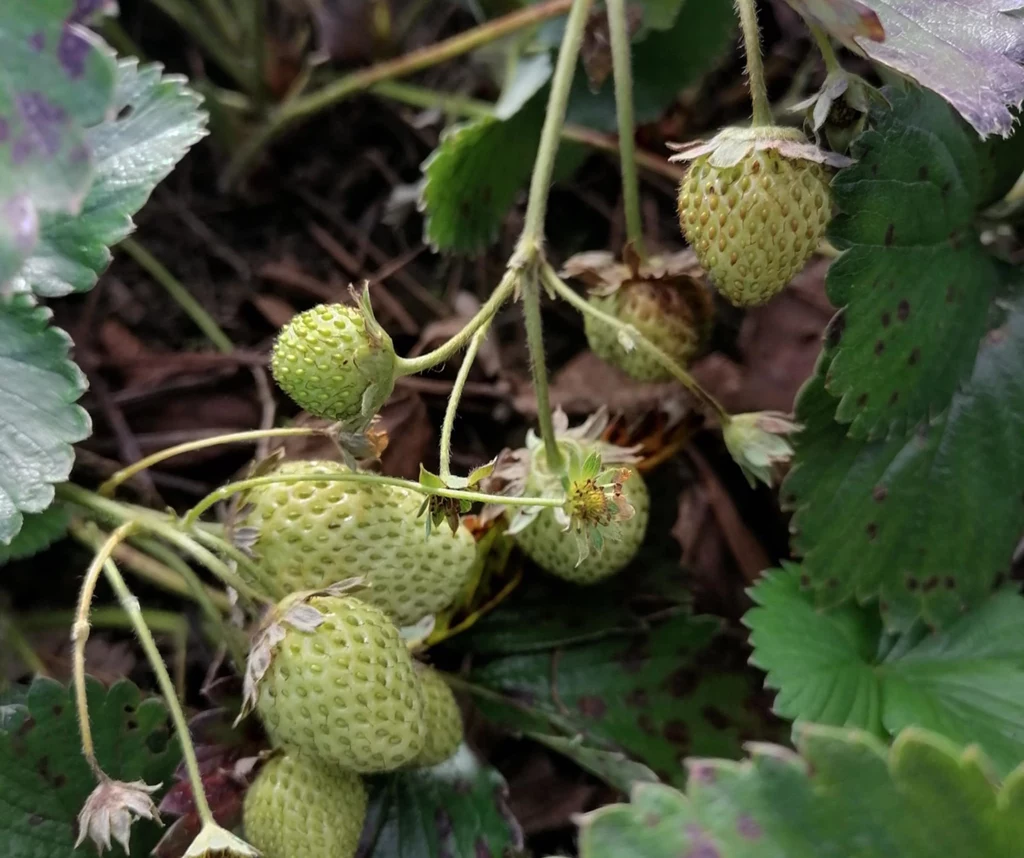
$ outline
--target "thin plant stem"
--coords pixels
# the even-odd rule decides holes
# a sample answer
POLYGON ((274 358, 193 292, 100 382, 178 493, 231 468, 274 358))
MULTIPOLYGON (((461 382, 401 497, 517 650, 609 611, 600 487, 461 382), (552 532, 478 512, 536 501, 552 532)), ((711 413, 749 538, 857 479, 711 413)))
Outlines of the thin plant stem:
POLYGON ((523 233, 520 239, 520 251, 530 254, 531 246, 539 249, 543 241, 544 225, 548 196, 570 92, 589 11, 594 0, 573 0, 551 84, 551 89, 531 180, 523 233))
POLYGON ((97 779, 105 778, 97 762, 88 708, 85 666, 85 650, 90 630, 89 616, 95 589, 104 566, 117 546, 138 526, 136 522, 130 520, 112 532, 95 554, 88 568, 81 587, 71 634, 73 646, 73 680, 83 755, 97 779))
POLYGON ((427 496, 433 495, 476 502, 520 506, 559 507, 563 505, 563 500, 559 498, 529 497, 513 497, 444 488, 432 488, 413 481, 365 473, 348 473, 330 474, 311 473, 307 474, 275 474, 228 483, 209 494, 187 512, 182 520, 182 525, 186 530, 193 527, 205 511, 217 503, 237 493, 267 485, 307 482, 344 482, 394 486, 427 496))
POLYGON ((544 351, 538 267, 543 258, 544 227, 547 202, 573 78, 592 0, 574 0, 567 22, 551 83, 551 89, 531 180, 523 230, 509 268, 518 272, 526 331, 538 412, 538 422, 549 467, 556 473, 562 469, 562 458, 555 435, 548 388, 548 376, 544 351))
POLYGON ((530 272, 524 280, 522 288, 523 312, 538 414, 538 420, 548 465, 553 473, 560 473, 563 463, 554 428, 550 400, 547 369, 544 348, 542 322, 540 303, 540 284, 535 272, 530 272))
POLYGON ((489 298, 473 317, 456 335, 434 350, 415 358, 398 358, 397 363, 397 375, 404 376, 419 373, 445 362, 467 344, 482 325, 488 324, 500 308, 514 293, 517 282, 517 271, 508 270, 489 298))
MULTIPOLYGON (((371 91, 375 94, 393 101, 427 109, 436 108, 454 116, 479 119, 494 116, 494 105, 489 102, 455 94, 440 92, 424 87, 392 81, 374 85, 371 91)), ((618 155, 620 150, 618 137, 566 122, 562 129, 562 140, 579 143, 595 150, 618 155)), ((634 150, 634 159, 638 167, 677 182, 686 175, 686 169, 669 162, 663 157, 645 151, 634 150)))
POLYGON ((198 762, 186 719, 169 673, 141 610, 138 600, 132 595, 113 560, 107 559, 103 566, 103 571, 129 618, 156 677, 158 685, 163 695, 180 742, 196 808, 203 826, 216 824, 206 797, 198 762))
MULTIPOLYGON (((225 584, 234 588, 243 596, 261 604, 272 604, 272 600, 248 584, 219 557, 202 545, 193 537, 152 511, 141 508, 128 506, 100 496, 73 484, 65 483, 57 487, 58 496, 75 505, 94 512, 107 520, 120 521, 127 520, 170 543, 194 558, 225 584)), ((227 553, 228 543, 204 532, 204 539, 216 540, 219 549, 227 553)))
MULTIPOLYGON (((222 612, 230 610, 230 601, 224 593, 202 584, 197 588, 178 570, 172 568, 166 557, 160 559, 157 554, 158 544, 136 536, 133 540, 146 547, 144 552, 125 543, 119 544, 112 555, 140 578, 161 589, 179 596, 191 596, 208 615, 220 617, 222 612)), ((95 550, 104 542, 108 534, 74 520, 69 527, 70 534, 79 542, 95 550)), ((171 556, 179 560, 169 549, 164 549, 171 556)), ((194 572, 182 562, 194 577, 194 572)))
POLYGON ((237 22, 222 0, 202 0, 202 4, 210 21, 217 27, 224 38, 232 44, 238 44, 239 30, 237 22))
POLYGON ((695 378, 661 349, 644 336, 632 326, 598 309, 579 295, 560 278, 551 266, 545 263, 542 272, 544 283, 552 290, 582 313, 591 317, 618 330, 626 332, 637 348, 651 355, 685 387, 689 393, 718 418, 724 427, 731 421, 731 417, 721 404, 697 382, 695 378))
POLYGON ((635 149, 635 128, 630 37, 625 0, 606 0, 607 15, 613 66, 616 112, 618 129, 621 177, 627 240, 642 259, 645 255, 635 149))
POLYGON ((737 12, 740 20, 746 57, 748 81, 753 111, 753 126, 769 126, 773 121, 767 90, 761 48, 760 30, 757 19, 755 0, 735 0, 737 12))
POLYGON ((325 434, 325 430, 306 427, 287 427, 270 429, 245 431, 208 437, 184 443, 160 450, 116 472, 97 489, 99 495, 111 498, 119 486, 140 472, 166 460, 180 455, 215 446, 234 443, 243 443, 268 438, 305 436, 325 434))
POLYGON ((243 175, 269 143, 294 124, 371 87, 379 82, 406 76, 462 55, 523 29, 563 15, 570 7, 572 0, 546 0, 485 23, 468 31, 397 58, 344 75, 313 92, 284 103, 268 117, 266 123, 245 142, 235 154, 224 173, 222 183, 229 186, 243 175))
POLYGON ((446 483, 451 475, 451 440, 458 408, 463 392, 478 351, 488 332, 490 321, 489 319, 476 332, 471 340, 458 372, 448 399, 442 425, 440 443, 440 479, 446 483))
POLYGON ((834 49, 828 34, 821 26, 809 17, 805 21, 814 40, 819 50, 822 55, 827 73, 830 73, 843 70, 841 64, 834 49))
POLYGON ((119 246, 162 286, 214 345, 223 353, 230 353, 235 349, 232 341, 188 290, 168 269, 137 241, 129 238, 122 241, 119 246))
POLYGON ((51 675, 41 657, 37 654, 22 631, 30 627, 23 616, 17 624, 9 613, 0 613, 0 639, 33 675, 47 677, 51 675))

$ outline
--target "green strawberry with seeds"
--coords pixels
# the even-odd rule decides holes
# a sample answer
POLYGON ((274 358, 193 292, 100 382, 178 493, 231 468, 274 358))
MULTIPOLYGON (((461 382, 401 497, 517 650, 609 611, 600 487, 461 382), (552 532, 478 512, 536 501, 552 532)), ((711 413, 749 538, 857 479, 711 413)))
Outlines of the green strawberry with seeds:
POLYGON ((450 758, 462 743, 464 734, 461 712, 450 688, 441 676, 433 669, 424 665, 417 665, 424 699, 424 721, 426 728, 426 736, 423 749, 415 761, 415 765, 424 767, 436 765, 450 758))
MULTIPOLYGON (((464 524, 453 534, 446 528, 436 528, 426 537, 419 513, 423 496, 396 486, 336 481, 269 484, 247 492, 243 514, 236 524, 256 538, 246 546, 256 556, 258 579, 248 582, 277 600, 290 593, 322 589, 340 580, 361 577, 368 586, 360 598, 386 611, 399 626, 409 625, 448 606, 463 589, 475 559, 475 541, 464 524)), ((341 475, 352 472, 343 464, 327 461, 290 461, 279 466, 275 472, 280 475, 303 474, 341 475)), ((252 577, 242 568, 239 573, 252 577)))
POLYGON ((282 329, 275 343, 271 364, 275 381, 296 403, 313 415, 339 421, 356 428, 364 428, 388 398, 393 390, 396 374, 396 357, 391 339, 373 317, 365 290, 359 307, 338 304, 320 305, 297 315, 282 329))
POLYGON ((389 771, 411 763, 424 748, 423 694, 413 661, 395 626, 382 611, 352 596, 327 594, 285 599, 254 642, 246 674, 246 709, 254 705, 273 744, 314 756, 336 767, 363 773, 389 771))
POLYGON ((274 757, 262 769, 246 794, 244 805, 244 823, 246 836, 265 858, 354 858, 366 817, 367 795, 361 780, 355 773, 334 768, 307 754, 288 754, 274 757))
MULTIPOLYGON (((701 349, 709 332, 713 309, 708 292, 699 281, 684 275, 655 280, 640 278, 627 280, 608 294, 594 293, 588 299, 592 305, 630 325, 681 365, 687 365, 701 349)), ((672 380, 673 376, 660 362, 643 350, 630 343, 624 343, 617 330, 588 315, 583 319, 590 349, 604 360, 621 369, 636 380, 648 382, 672 380)))
POLYGON ((676 159, 693 161, 679 188, 678 207, 680 226, 713 284, 734 306, 747 307, 765 303, 780 292, 804 266, 823 238, 832 214, 828 167, 848 165, 849 158, 819 149, 793 128, 757 127, 745 129, 729 128, 709 142, 688 146, 676 159))

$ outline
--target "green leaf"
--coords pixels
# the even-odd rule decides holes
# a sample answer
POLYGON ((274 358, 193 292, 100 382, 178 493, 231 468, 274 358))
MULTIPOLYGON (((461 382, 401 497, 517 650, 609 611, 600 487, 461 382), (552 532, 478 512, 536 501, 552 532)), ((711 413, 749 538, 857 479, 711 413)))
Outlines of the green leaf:
POLYGON ((58 505, 54 505, 39 513, 30 513, 23 516, 23 526, 9 545, 0 544, 0 565, 36 554, 63 538, 67 531, 70 517, 66 509, 58 505))
POLYGON ((894 639, 882 633, 876 610, 847 605, 830 611, 817 610, 799 585, 799 567, 791 566, 765 576, 750 593, 759 606, 745 616, 755 651, 751 662, 768 672, 767 684, 779 690, 774 711, 787 718, 823 724, 860 727, 882 737, 912 725, 924 727, 961 744, 978 743, 1002 774, 1010 771, 1024 759, 1024 603, 1024 598, 1011 591, 998 592, 938 634, 916 630, 894 639))
POLYGON ((22 527, 23 513, 40 513, 49 506, 54 496, 53 484, 68 479, 73 461, 72 444, 88 437, 91 421, 85 411, 75 404, 87 385, 82 373, 68 357, 70 340, 61 329, 49 327, 50 311, 31 306, 26 296, 19 296, 6 303, 0 302, 0 544, 9 544, 22 527))
POLYGON ((87 192, 92 177, 92 159, 83 134, 83 126, 100 121, 108 109, 113 91, 114 63, 112 55, 84 25, 108 4, 99 0, 49 0, 29 3, 22 0, 0 0, 0 207, 0 292, 7 285, 37 241, 40 214, 48 212, 76 212, 87 192))
POLYGON ((633 793, 631 805, 610 805, 585 816, 580 826, 580 858, 822 858, 826 856, 866 858, 1016 858, 1024 840, 1024 770, 1019 769, 1000 786, 991 780, 986 762, 975 748, 963 749, 916 727, 902 732, 890 751, 868 734, 819 726, 804 728, 798 742, 802 757, 787 749, 769 745, 754 746, 750 760, 740 764, 718 760, 691 761, 687 795, 663 786, 641 784, 633 793))
POLYGON ((719 635, 720 623, 713 618, 678 615, 641 634, 608 638, 543 652, 513 654, 480 666, 470 675, 470 682, 484 690, 477 702, 484 716, 515 729, 572 736, 579 734, 590 747, 621 751, 654 770, 663 781, 682 782, 681 759, 690 752, 738 756, 741 740, 756 734, 761 727, 754 708, 745 705, 757 695, 750 676, 738 669, 743 660, 730 650, 727 640, 719 635))
POLYGON ((908 437, 897 436, 884 441, 862 442, 848 437, 844 427, 830 420, 835 402, 824 389, 820 371, 800 394, 796 419, 806 427, 797 437, 796 465, 782 488, 785 501, 798 509, 791 526, 795 554, 803 556, 803 571, 821 604, 836 604, 852 596, 863 602, 878 597, 889 628, 907 630, 920 615, 931 625, 943 626, 987 597, 997 576, 1006 569, 1024 524, 1024 376, 1024 298, 1008 304, 1006 322, 984 339, 972 375, 954 396, 946 413, 908 437))
POLYGON ((676 21, 682 8, 686 6, 686 0, 645 0, 642 5, 643 9, 642 25, 645 29, 658 30, 670 29, 676 21))
POLYGON ((628 794, 635 784, 644 782, 653 783, 659 782, 657 775, 647 767, 630 759, 620 752, 603 750, 586 745, 580 736, 569 738, 558 736, 526 732, 528 737, 575 761, 579 766, 605 782, 628 794))
MULTIPOLYGON (((735 15, 732 0, 692 0, 684 4, 669 29, 652 32, 633 45, 634 108, 637 124, 649 123, 658 120, 683 89, 695 82, 728 48, 735 30, 735 15)), ((568 121, 608 132, 616 131, 616 122, 613 81, 610 77, 596 94, 590 91, 585 75, 577 74, 573 86, 567 117, 568 121)))
POLYGON ((375 777, 368 780, 370 802, 366 827, 358 854, 359 858, 477 858, 488 855, 495 856, 511 855, 523 849, 523 832, 507 806, 507 785, 497 770, 482 764, 464 744, 451 759, 436 767, 375 777))
POLYGON ((979 210, 990 200, 997 146, 981 143, 976 134, 937 96, 915 89, 905 93, 890 93, 894 108, 873 113, 874 128, 859 137, 852 151, 858 162, 835 177, 832 192, 841 211, 829 234, 836 246, 846 250, 829 271, 828 288, 832 304, 845 309, 833 325, 827 389, 840 400, 835 417, 856 437, 880 437, 912 430, 919 421, 945 409, 953 394, 973 369, 979 343, 990 324, 990 303, 1004 283, 1000 265, 982 246, 974 224, 979 210))
POLYGON ((425 183, 422 191, 421 206, 426 212, 425 239, 434 249, 470 254, 486 249, 497 237, 500 227, 530 175, 536 154, 543 117, 544 97, 536 96, 508 120, 489 117, 453 126, 444 132, 440 144, 423 165, 425 183))
POLYGON ((185 86, 185 78, 175 75, 162 75, 160 65, 139 66, 134 58, 119 62, 112 116, 87 131, 86 140, 95 160, 94 182, 78 215, 52 214, 42 218, 39 244, 13 282, 14 291, 31 291, 40 296, 54 297, 90 289, 111 260, 109 248, 127 236, 133 229, 132 217, 146 202, 156 185, 165 178, 193 145, 205 135, 206 114, 199 109, 201 98, 185 86))
MULTIPOLYGON (((0 843, 4 843, 3 858, 95 858, 96 850, 90 843, 74 849, 77 815, 96 782, 81 753, 73 692, 52 680, 36 679, 23 705, 13 704, 9 717, 0 722, 0 843)), ((168 785, 180 757, 176 741, 171 741, 165 707, 159 699, 144 699, 132 683, 123 680, 108 690, 92 679, 88 682, 88 698, 97 756, 103 770, 114 779, 168 785)), ((139 822, 132 829, 132 856, 146 856, 159 837, 159 830, 153 823, 139 822)), ((116 845, 114 855, 123 854, 116 845)))

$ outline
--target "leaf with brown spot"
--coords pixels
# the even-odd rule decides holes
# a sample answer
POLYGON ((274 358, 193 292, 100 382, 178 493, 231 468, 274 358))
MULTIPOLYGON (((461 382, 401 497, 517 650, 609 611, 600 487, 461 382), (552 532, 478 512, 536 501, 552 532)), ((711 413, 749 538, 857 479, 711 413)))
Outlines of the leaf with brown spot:
MULTIPOLYGON (((95 858, 96 852, 91 843, 75 849, 77 814, 97 784, 80 751, 78 723, 71 690, 52 680, 37 679, 22 698, 0 708, 0 844, 5 858, 95 858)), ((180 756, 176 741, 172 741, 165 707, 159 699, 143 699, 139 690, 127 680, 116 683, 108 690, 90 678, 87 686, 90 713, 98 759, 103 770, 114 779, 127 782, 140 781, 168 786, 180 756)), ((131 830, 132 858, 147 857, 160 834, 155 822, 138 821, 131 830)))

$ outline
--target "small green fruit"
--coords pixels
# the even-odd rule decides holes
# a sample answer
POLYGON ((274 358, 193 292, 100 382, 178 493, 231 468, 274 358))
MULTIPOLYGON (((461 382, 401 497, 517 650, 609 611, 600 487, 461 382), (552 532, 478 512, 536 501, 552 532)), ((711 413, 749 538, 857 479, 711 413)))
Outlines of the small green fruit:
POLYGON ((273 743, 312 755, 336 767, 363 773, 389 771, 411 763, 422 751, 425 740, 422 690, 410 655, 394 624, 378 609, 352 596, 311 596, 304 608, 312 608, 322 616, 317 626, 305 631, 286 621, 280 622, 281 638, 272 648, 269 665, 256 686, 256 708, 273 743))
POLYGON ((414 765, 426 767, 439 764, 450 758, 456 751, 463 740, 464 735, 462 717, 453 693, 441 676, 433 669, 419 664, 419 675, 424 698, 424 720, 426 728, 426 740, 423 748, 414 765))
POLYGON ((692 154, 676 156, 693 161, 678 193, 678 213, 682 229, 712 283, 734 306, 747 307, 765 303, 780 292, 804 266, 824 234, 833 213, 827 166, 849 160, 817 149, 795 130, 783 128, 755 128, 724 130, 709 144, 690 147, 692 154))
MULTIPOLYGON (((699 281, 684 274, 655 280, 631 279, 607 295, 595 294, 588 299, 593 306, 636 328, 640 333, 681 365, 686 366, 701 349, 709 331, 713 310, 709 293, 699 281)), ((584 317, 586 333, 591 350, 604 360, 619 368, 638 381, 650 382, 671 380, 674 376, 648 353, 636 347, 627 349, 615 329, 588 315, 584 317)))
POLYGON ((396 357, 391 339, 370 314, 366 301, 361 308, 340 304, 320 305, 297 315, 281 330, 274 347, 271 365, 275 381, 297 404, 315 416, 357 425, 365 425, 387 400, 393 390, 396 372, 396 357))
POLYGON ((352 772, 334 769, 306 754, 289 754, 273 758, 265 765, 247 792, 244 804, 244 823, 246 836, 265 858, 353 858, 357 850, 366 815, 367 795, 361 779, 352 772))
MULTIPOLYGON (((248 582, 277 600, 293 592, 319 590, 345 579, 361 576, 368 587, 359 598, 386 611, 399 626, 409 625, 450 605, 466 584, 475 560, 475 541, 464 524, 453 535, 448 528, 434 528, 427 537, 418 514, 423 497, 408 490, 392 486, 339 481, 268 484, 252 490, 246 495, 246 511, 238 526, 255 528, 256 542, 250 547, 257 558, 257 579, 248 582)), ((280 465, 275 474, 351 474, 343 464, 327 461, 291 461, 280 465)), ((239 572, 251 578, 246 569, 239 572)))

